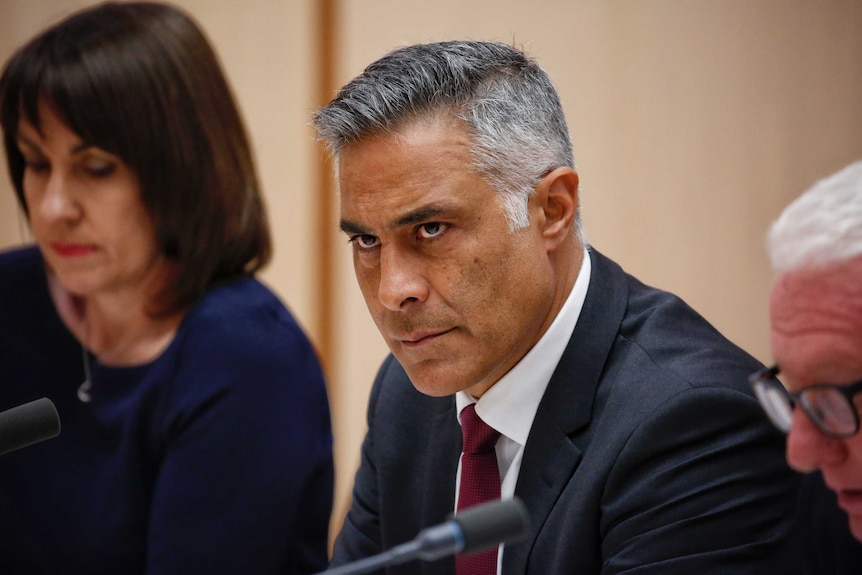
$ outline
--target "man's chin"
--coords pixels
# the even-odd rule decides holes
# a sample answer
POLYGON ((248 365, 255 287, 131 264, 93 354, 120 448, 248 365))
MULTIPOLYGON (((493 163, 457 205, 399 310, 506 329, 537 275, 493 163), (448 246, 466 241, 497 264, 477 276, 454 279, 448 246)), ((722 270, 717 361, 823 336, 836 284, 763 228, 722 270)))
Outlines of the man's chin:
POLYGON ((454 378, 451 374, 453 370, 440 370, 430 369, 429 363, 411 366, 402 364, 415 389, 421 393, 433 397, 442 397, 449 396, 466 387, 463 383, 460 378, 454 378))
POLYGON ((449 382, 436 380, 432 381, 420 378, 415 379, 411 377, 411 381, 415 389, 421 393, 433 397, 444 397, 452 395, 461 389, 457 385, 453 385, 449 382))
POLYGON ((451 361, 437 356, 425 357, 401 348, 395 348, 389 347, 404 370, 416 390, 426 395, 434 397, 441 397, 454 394, 458 390, 456 382, 453 386, 453 373, 458 373, 453 370, 451 361))

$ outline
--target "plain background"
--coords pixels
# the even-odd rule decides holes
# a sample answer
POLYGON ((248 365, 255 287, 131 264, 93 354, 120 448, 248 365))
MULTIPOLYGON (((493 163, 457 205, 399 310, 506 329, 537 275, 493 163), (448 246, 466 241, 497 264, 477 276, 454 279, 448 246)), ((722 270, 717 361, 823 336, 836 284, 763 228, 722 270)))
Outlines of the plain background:
MULTIPOLYGON (((762 246, 766 230, 781 208, 818 179, 862 156, 862 3, 854 0, 199 0, 178 0, 202 25, 219 53, 251 133, 274 233, 276 258, 261 277, 282 297, 307 330, 326 363, 336 436, 337 494, 332 531, 336 530, 346 509, 364 427, 364 410, 372 378, 387 350, 370 319, 354 279, 347 241, 337 233, 337 204, 327 162, 309 125, 310 116, 336 89, 389 49, 411 43, 463 38, 503 41, 525 49, 547 70, 561 94, 573 138, 585 226, 590 242, 644 281, 679 294, 733 340, 764 362, 769 362, 767 310, 770 275, 762 246)), ((0 0, 0 60, 5 61, 15 48, 43 28, 91 0, 0 0)), ((0 170, 0 248, 25 243, 28 237, 2 163, 0 170)))

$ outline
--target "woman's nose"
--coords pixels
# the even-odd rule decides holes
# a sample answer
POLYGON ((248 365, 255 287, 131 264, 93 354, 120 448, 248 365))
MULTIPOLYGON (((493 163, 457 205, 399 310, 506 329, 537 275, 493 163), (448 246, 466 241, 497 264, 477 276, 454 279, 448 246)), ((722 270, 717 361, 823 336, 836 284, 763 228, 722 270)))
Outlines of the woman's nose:
POLYGON ((60 220, 73 220, 79 218, 81 214, 81 207, 73 195, 68 181, 60 174, 53 172, 45 178, 41 190, 36 190, 35 196, 38 206, 27 206, 31 210, 35 210, 40 218, 48 222, 52 222, 60 220))

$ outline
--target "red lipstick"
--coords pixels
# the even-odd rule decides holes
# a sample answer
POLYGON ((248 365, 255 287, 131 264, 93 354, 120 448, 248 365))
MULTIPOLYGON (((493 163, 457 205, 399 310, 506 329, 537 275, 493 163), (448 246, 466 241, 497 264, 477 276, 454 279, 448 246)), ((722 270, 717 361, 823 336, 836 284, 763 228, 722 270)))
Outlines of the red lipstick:
POLYGON ((71 258, 84 256, 91 253, 96 249, 93 246, 82 244, 62 242, 53 242, 50 247, 60 256, 66 258, 71 258))

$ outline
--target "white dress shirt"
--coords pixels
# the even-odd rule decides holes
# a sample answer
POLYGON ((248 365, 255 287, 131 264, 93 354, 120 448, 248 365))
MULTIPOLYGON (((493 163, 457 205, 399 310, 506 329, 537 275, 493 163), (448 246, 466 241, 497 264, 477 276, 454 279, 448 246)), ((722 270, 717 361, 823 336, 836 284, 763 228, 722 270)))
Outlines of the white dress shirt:
MULTIPOLYGON (((582 265, 573 288, 557 316, 538 342, 513 368, 484 393, 478 401, 465 391, 456 392, 456 407, 460 425, 460 414, 463 408, 472 403, 476 403, 476 412, 485 423, 502 434, 495 447, 501 479, 501 499, 509 499, 513 497, 528 436, 539 405, 552 375, 571 337, 584 303, 591 273, 591 264, 588 252, 585 248, 582 265)), ((456 509, 461 475, 460 461, 456 477, 455 505, 456 509)), ((501 568, 502 548, 501 544, 498 559, 498 575, 501 568)))

